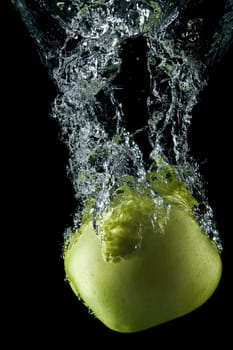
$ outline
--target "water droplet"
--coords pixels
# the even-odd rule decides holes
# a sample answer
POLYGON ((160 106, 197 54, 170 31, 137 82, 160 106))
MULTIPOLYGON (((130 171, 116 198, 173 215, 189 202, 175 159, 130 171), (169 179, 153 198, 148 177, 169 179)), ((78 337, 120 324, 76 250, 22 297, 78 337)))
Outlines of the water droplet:
POLYGON ((89 315, 93 315, 94 314, 92 310, 88 307, 88 313, 89 315))
POLYGON ((64 9, 65 3, 63 2, 57 2, 57 4, 56 4, 60 11, 61 10, 62 11, 64 9))

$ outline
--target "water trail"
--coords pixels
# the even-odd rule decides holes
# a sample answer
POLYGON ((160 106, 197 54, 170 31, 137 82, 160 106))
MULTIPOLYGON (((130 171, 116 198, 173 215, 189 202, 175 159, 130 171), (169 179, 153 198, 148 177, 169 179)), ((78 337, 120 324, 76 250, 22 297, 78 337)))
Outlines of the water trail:
MULTIPOLYGON (((147 185, 146 177, 147 171, 155 166, 157 171, 160 166, 158 160, 161 159, 174 167, 178 177, 198 199, 206 209, 201 214, 197 207, 195 214, 206 233, 216 242, 221 251, 221 243, 198 167, 190 154, 188 142, 188 130, 191 120, 191 114, 199 93, 207 83, 210 71, 221 58, 232 43, 232 1, 223 1, 218 7, 218 14, 208 17, 205 10, 209 5, 209 1, 181 1, 169 0, 161 1, 95 0, 81 1, 77 0, 59 1, 12 0, 38 45, 42 61, 48 66, 48 70, 58 89, 58 94, 52 106, 52 115, 59 121, 62 137, 70 152, 68 171, 77 196, 84 208, 90 198, 94 198, 96 215, 102 213, 109 203, 112 190, 122 178, 132 176, 140 183, 147 185), (142 118, 141 127, 133 132, 129 131, 125 116, 124 83, 118 84, 124 64, 122 53, 124 45, 142 38, 146 48, 146 70, 148 77, 148 92, 144 94, 146 114, 136 118, 142 118), (146 152, 137 140, 142 134, 146 136, 150 151, 146 158, 146 152)), ((82 214, 80 209, 74 220, 74 226, 79 226, 82 214)))

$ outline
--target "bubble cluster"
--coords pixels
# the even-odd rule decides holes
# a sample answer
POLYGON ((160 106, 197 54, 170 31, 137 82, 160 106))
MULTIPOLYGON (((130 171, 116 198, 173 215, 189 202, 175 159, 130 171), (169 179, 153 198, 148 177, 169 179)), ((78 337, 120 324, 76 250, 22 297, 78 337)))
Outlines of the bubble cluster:
MULTIPOLYGON (((207 203, 204 215, 195 214, 207 234, 212 237, 219 247, 221 246, 212 211, 208 203, 198 166, 191 156, 188 143, 188 129, 190 125, 192 111, 198 96, 208 80, 208 70, 222 55, 232 40, 232 1, 225 1, 220 17, 211 30, 205 28, 212 28, 206 17, 197 11, 197 16, 192 15, 200 5, 200 1, 192 1, 98 0, 81 1, 77 0, 57 1, 11 0, 22 16, 32 35, 38 44, 43 61, 47 64, 50 74, 57 86, 58 94, 53 104, 52 115, 59 121, 62 139, 66 144, 69 150, 68 172, 74 187, 76 195, 84 207, 91 198, 95 200, 95 215, 100 215, 109 204, 112 191, 118 180, 126 176, 133 176, 139 184, 147 185, 146 176, 151 167, 161 168, 157 159, 162 159, 174 167, 178 179, 184 183, 194 196, 198 193, 200 202, 207 203), (146 101, 148 116, 143 130, 147 132, 147 137, 151 147, 150 164, 145 164, 142 150, 135 140, 135 135, 140 134, 141 130, 131 133, 126 128, 124 111, 115 82, 122 69, 122 60, 121 53, 122 47, 127 40, 132 40, 143 36, 147 46, 147 69, 150 87, 146 101)), ((75 223, 79 224, 82 211, 75 218, 75 223)), ((161 205, 161 198, 157 195, 157 200, 161 205)))

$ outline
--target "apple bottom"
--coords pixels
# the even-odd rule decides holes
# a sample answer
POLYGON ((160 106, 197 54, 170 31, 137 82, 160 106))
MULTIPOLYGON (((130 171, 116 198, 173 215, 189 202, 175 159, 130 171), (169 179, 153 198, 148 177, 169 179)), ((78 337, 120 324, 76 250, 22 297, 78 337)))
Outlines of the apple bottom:
POLYGON ((107 327, 119 332, 137 332, 158 325, 186 314, 203 304, 212 294, 216 288, 220 279, 222 267, 221 260, 216 246, 203 232, 198 224, 188 212, 176 205, 172 205, 167 224, 163 233, 155 229, 145 229, 141 245, 128 259, 123 259, 115 263, 104 261, 101 250, 101 241, 96 235, 90 222, 81 228, 81 234, 68 249, 65 256, 65 268, 68 280, 75 294, 80 296, 84 302, 107 327))

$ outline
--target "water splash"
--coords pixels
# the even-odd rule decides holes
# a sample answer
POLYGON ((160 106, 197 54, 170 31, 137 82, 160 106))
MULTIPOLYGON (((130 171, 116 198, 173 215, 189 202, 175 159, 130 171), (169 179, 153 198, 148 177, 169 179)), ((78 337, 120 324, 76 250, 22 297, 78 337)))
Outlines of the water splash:
MULTIPOLYGON (((162 158, 165 163, 172 164, 178 177, 205 208, 204 212, 196 208, 195 215, 206 232, 216 243, 221 251, 221 244, 214 220, 212 210, 209 205, 198 166, 190 155, 188 140, 188 130, 191 120, 191 114, 198 95, 207 82, 210 69, 219 61, 232 42, 232 1, 222 1, 218 16, 211 19, 202 14, 205 1, 193 1, 95 0, 81 1, 77 0, 59 1, 12 0, 39 47, 41 56, 58 88, 58 95, 53 103, 52 114, 59 121, 62 137, 70 152, 68 172, 73 184, 77 198, 82 202, 84 209, 90 197, 95 199, 95 216, 101 214, 109 204, 112 191, 120 179, 130 175, 147 187, 146 173, 152 168, 159 169, 160 163, 155 161, 162 158), (141 38, 146 45, 146 69, 148 77, 148 91, 144 96, 146 114, 136 118, 142 118, 141 127, 131 132, 127 127, 124 97, 125 90, 124 83, 118 84, 124 62, 122 56, 123 46, 141 38), (146 162, 145 157, 146 152, 136 139, 146 133, 150 151, 146 162)), ((74 226, 79 226, 82 215, 81 210, 74 218, 74 226)), ((158 203, 161 199, 157 196, 158 203)))

